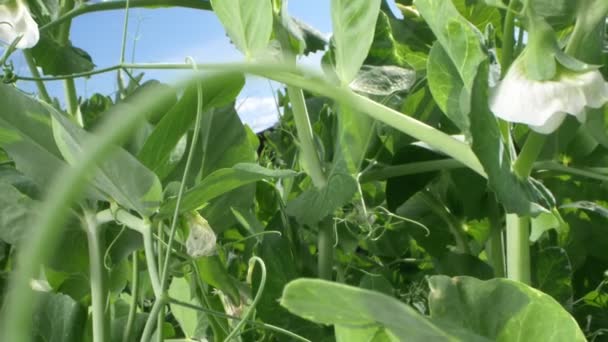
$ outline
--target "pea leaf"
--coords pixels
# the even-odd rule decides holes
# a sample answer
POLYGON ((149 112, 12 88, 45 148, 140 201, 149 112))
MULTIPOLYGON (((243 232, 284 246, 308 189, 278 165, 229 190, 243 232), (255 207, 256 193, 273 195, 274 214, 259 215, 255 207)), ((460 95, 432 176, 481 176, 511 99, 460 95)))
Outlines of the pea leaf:
MULTIPOLYGON (((230 191, 245 185, 253 183, 266 178, 275 178, 292 177, 296 175, 295 171, 287 170, 273 170, 262 167, 257 164, 242 163, 238 164, 231 168, 226 168, 220 169, 212 173, 195 186, 187 191, 184 196, 180 208, 180 212, 182 212, 199 209, 211 200, 230 191)), ((175 208, 176 200, 172 199, 163 206, 160 212, 161 215, 168 215, 172 213, 175 208)))
POLYGON ((92 70, 95 66, 90 55, 85 51, 79 48, 72 46, 70 42, 64 46, 60 44, 51 36, 48 33, 42 32, 38 44, 31 49, 36 65, 41 67, 44 74, 49 75, 66 75, 74 73, 86 72, 92 70))
POLYGON ((31 214, 31 210, 35 202, 20 192, 10 184, 0 181, 0 192, 3 196, 0 196, 0 240, 4 241, 10 244, 16 244, 22 236, 24 230, 28 227, 27 223, 30 222, 31 214))
POLYGON ((381 0, 331 0, 331 9, 333 33, 333 41, 335 45, 335 64, 337 75, 343 84, 349 84, 355 76, 362 65, 369 52, 374 36, 374 31, 380 8, 381 0))
MULTIPOLYGON (((162 199, 162 187, 156 175, 146 168, 133 156, 124 150, 117 147, 111 157, 98 165, 98 169, 92 180, 97 189, 108 197, 126 208, 133 209, 145 216, 150 216, 157 210, 162 199)), ((53 131, 56 142, 65 159, 71 164, 77 163, 84 143, 92 134, 77 126, 66 117, 49 107, 49 111, 52 115, 53 131)))
POLYGON ((270 39, 273 27, 272 6, 271 1, 265 0, 211 0, 212 7, 235 46, 249 58, 252 58, 262 50, 266 48, 270 39))
MULTIPOLYGON (((176 147, 179 141, 193 124, 196 116, 197 104, 197 87, 192 87, 187 89, 182 97, 162 118, 145 142, 137 156, 142 163, 156 173, 162 178, 166 177, 175 166, 176 162, 171 160, 171 153, 176 147)), ((201 81, 203 97, 203 111, 209 111, 214 108, 224 106, 232 102, 241 90, 245 81, 242 74, 234 74, 226 76, 210 75, 201 81)), ((212 115, 211 112, 205 115, 212 115)))
POLYGON ((39 296, 41 296, 41 301, 33 318, 33 330, 36 340, 55 342, 77 342, 83 340, 85 332, 87 317, 87 310, 69 296, 61 294, 44 293, 39 296))
POLYGON ((468 329, 494 341, 542 341, 586 341, 585 337, 575 320, 551 297, 522 283, 500 278, 484 281, 469 277, 460 277, 450 278, 446 276, 432 276, 429 281, 431 291, 429 295, 429 305, 432 319, 468 329))

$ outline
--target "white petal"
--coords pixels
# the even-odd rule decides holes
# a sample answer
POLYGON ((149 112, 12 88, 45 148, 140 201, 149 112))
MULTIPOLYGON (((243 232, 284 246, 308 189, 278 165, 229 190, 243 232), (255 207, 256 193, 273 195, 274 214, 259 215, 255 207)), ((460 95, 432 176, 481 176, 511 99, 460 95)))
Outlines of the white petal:
POLYGON ((527 124, 535 131, 546 134, 550 133, 557 129, 567 114, 575 116, 583 123, 586 119, 586 107, 598 108, 608 102, 608 85, 598 71, 592 71, 581 73, 577 73, 569 71, 561 71, 556 80, 544 81, 535 81, 528 78, 525 73, 523 64, 520 60, 516 60, 501 83, 494 89, 490 99, 490 107, 496 116, 511 122, 527 124))
POLYGON ((29 48, 35 46, 39 39, 39 32, 37 23, 33 19, 30 14, 27 5, 22 0, 18 0, 11 4, 0 5, 0 40, 4 41, 7 44, 11 44, 18 36, 22 36, 21 40, 17 43, 16 47, 20 49, 29 48))

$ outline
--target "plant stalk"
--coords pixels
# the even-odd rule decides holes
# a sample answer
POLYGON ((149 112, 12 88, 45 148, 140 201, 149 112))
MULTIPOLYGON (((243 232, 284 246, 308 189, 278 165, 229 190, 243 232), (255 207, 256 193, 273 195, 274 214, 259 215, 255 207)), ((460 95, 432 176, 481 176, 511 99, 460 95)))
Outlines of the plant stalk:
POLYGON ((526 284, 531 284, 531 267, 530 258, 529 235, 530 219, 527 217, 519 217, 515 214, 506 214, 506 234, 507 246, 506 250, 507 258, 507 278, 526 284))
POLYGON ((104 243, 103 230, 96 220, 95 214, 85 211, 84 216, 90 263, 90 276, 92 309, 92 319, 93 341, 98 342, 108 341, 110 338, 108 319, 105 308, 107 300, 106 277, 104 269, 104 243))
POLYGON ((132 301, 130 305, 127 322, 123 335, 123 342, 129 342, 133 340, 134 336, 134 332, 133 328, 136 317, 138 304, 139 290, 139 267, 138 252, 136 251, 132 253, 132 267, 131 292, 132 301))
POLYGON ((314 141, 314 135, 306 106, 304 95, 302 90, 292 86, 287 86, 288 95, 292 105, 292 109, 298 137, 301 156, 301 161, 303 168, 311 178, 316 188, 323 188, 327 183, 314 141))
MULTIPOLYGON (((29 69, 33 77, 40 78, 40 74, 36 66, 32 55, 30 49, 25 49, 22 51, 29 69)), ((49 104, 53 104, 50 96, 43 81, 37 79, 35 82, 38 90, 38 94, 42 100, 49 104)))

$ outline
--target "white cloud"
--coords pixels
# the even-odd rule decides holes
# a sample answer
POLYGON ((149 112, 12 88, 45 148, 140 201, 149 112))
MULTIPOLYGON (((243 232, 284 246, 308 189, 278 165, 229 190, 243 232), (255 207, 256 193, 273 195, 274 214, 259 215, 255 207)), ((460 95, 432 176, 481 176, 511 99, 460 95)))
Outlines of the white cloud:
POLYGON ((237 104, 237 110, 242 120, 247 124, 256 132, 261 131, 275 124, 278 120, 280 112, 273 97, 269 96, 265 96, 263 97, 249 97, 242 99, 242 101, 237 104))

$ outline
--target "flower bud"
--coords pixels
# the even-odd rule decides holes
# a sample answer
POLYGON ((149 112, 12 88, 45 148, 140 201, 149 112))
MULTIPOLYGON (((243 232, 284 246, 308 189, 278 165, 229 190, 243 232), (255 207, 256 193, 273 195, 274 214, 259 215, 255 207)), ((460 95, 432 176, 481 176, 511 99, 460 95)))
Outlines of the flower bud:
POLYGON ((186 215, 187 225, 190 231, 186 243, 187 252, 191 257, 196 258, 214 255, 216 252, 216 236, 206 220, 201 215, 196 212, 191 213, 186 215))

